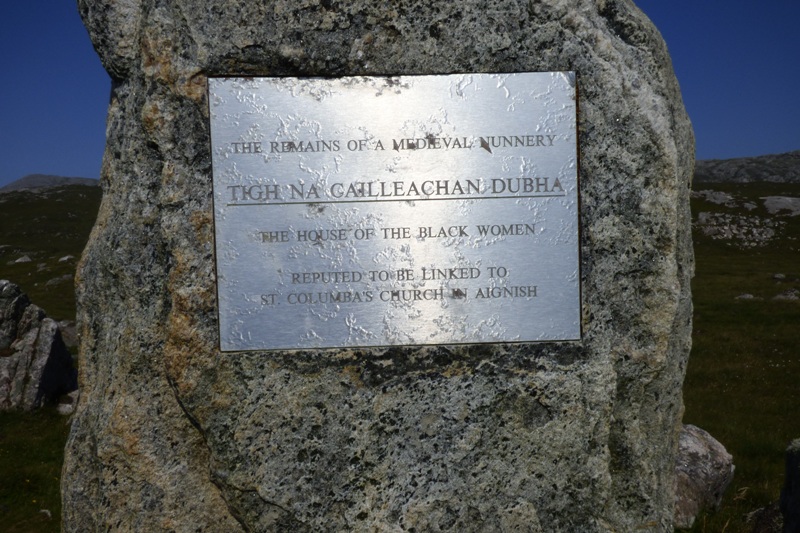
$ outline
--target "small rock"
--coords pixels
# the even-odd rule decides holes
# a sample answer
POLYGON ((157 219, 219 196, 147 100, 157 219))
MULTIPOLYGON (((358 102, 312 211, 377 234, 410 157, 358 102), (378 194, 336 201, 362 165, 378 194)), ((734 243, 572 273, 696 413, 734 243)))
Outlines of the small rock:
POLYGON ((722 445, 707 432, 693 425, 684 425, 679 436, 679 450, 676 459, 676 496, 674 516, 674 524, 676 528, 690 529, 699 511, 718 508, 725 490, 733 479, 734 467, 731 456, 722 445))
POLYGON ((67 255, 58 259, 58 262, 65 262, 74 259, 74 256, 72 255, 67 255))
POLYGON ((755 296, 751 294, 747 293, 735 297, 736 300, 751 300, 755 299, 755 296))
POLYGON ((796 289, 790 289, 773 297, 773 300, 786 300, 793 301, 800 300, 800 290, 796 289))
POLYGON ((67 416, 72 414, 76 408, 80 393, 79 389, 77 389, 68 394, 61 397, 57 406, 57 412, 62 415, 67 416))
POLYGON ((67 274, 62 276, 61 276, 48 280, 45 285, 49 287, 68 281, 72 281, 74 277, 72 274, 67 274))
POLYGON ((782 281, 786 279, 786 278, 785 274, 779 273, 777 273, 773 275, 773 279, 780 281, 782 281))
POLYGON ((778 503, 774 503, 767 507, 760 508, 746 515, 745 522, 754 524, 750 533, 781 533, 784 531, 783 527, 784 521, 780 511, 778 503))
POLYGON ((31 262, 32 260, 29 256, 25 255, 15 260, 14 263, 24 263, 31 262))

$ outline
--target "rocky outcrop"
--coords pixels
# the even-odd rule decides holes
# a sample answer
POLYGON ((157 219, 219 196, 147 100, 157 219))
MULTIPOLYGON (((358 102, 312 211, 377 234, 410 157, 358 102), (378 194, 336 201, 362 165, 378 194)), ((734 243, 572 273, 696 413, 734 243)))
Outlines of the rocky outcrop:
POLYGON ((782 237, 788 225, 788 218, 800 215, 800 198, 781 196, 768 196, 756 198, 746 198, 736 194, 700 188, 691 192, 691 197, 697 199, 699 203, 696 216, 695 226, 704 236, 724 242, 728 245, 744 249, 763 247, 782 237), (707 204, 714 204, 711 211, 705 211, 707 204), (763 215, 766 209, 767 216, 763 215))
POLYGON ((6 280, 0 280, 0 348, 6 355, 10 350, 10 346, 18 338, 17 334, 19 327, 19 323, 25 311, 30 304, 30 301, 17 285, 13 284, 6 280))
POLYGON ((69 347, 78 347, 80 342, 75 322, 72 320, 60 320, 58 324, 64 343, 69 347))
POLYGON ((725 491, 733 478, 734 468, 732 457, 723 446, 707 432, 693 425, 684 425, 680 434, 679 449, 676 461, 676 481, 675 528, 691 528, 697 515, 704 510, 713 510, 718 509, 725 491))
POLYGON ((6 280, 0 280, 0 410, 33 410, 40 407, 46 402, 54 402, 61 396, 77 389, 77 371, 73 367, 72 358, 62 339, 58 324, 46 316, 43 310, 32 304, 18 286, 6 280))
POLYGON ((696 224, 702 234, 715 240, 720 240, 740 248, 747 249, 766 246, 779 235, 781 231, 786 225, 786 221, 752 215, 746 215, 712 212, 699 212, 697 218, 696 224))
POLYGON ((372 2, 200 0, 79 1, 80 10, 103 64, 113 79, 103 173, 104 200, 78 273, 81 393, 68 444, 62 481, 65 530, 372 531, 671 531, 673 516, 675 457, 682 408, 681 387, 690 345, 692 256, 688 196, 694 158, 693 137, 667 50, 657 30, 629 0, 555 0, 544 2, 497 0, 372 2), (319 76, 537 71, 575 70, 578 78, 581 217, 582 340, 571 342, 220 353, 215 281, 207 77, 226 75, 319 76))
POLYGON ((800 150, 781 154, 719 160, 698 160, 695 166, 694 179, 695 183, 738 183, 761 182, 788 183, 800 183, 800 150))

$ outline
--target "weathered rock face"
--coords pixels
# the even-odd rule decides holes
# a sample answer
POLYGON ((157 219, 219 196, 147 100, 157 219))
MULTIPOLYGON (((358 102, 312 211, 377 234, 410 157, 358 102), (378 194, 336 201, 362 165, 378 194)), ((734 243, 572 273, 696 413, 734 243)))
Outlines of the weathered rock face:
POLYGON ((685 425, 681 431, 679 439, 679 449, 676 461, 676 481, 675 528, 691 528, 699 511, 717 509, 728 486, 733 479, 734 471, 733 458, 722 445, 707 432, 693 425, 685 425))
POLYGON ((75 390, 77 386, 77 374, 73 366, 72 358, 62 339, 58 324, 46 316, 42 309, 32 303, 17 285, 5 280, 0 280, 0 410, 34 410, 47 401, 53 402, 60 396, 75 390))
POLYGON ((25 293, 23 293, 18 285, 12 283, 7 280, 0 280, 0 350, 7 350, 16 339, 19 327, 19 323, 26 308, 30 305, 30 301, 25 293))
POLYGON ((682 404, 680 391, 690 342, 692 256, 689 229, 688 189, 694 158, 693 137, 666 49, 657 31, 630 1, 553 0, 541 2, 498 0, 376 2, 144 0, 79 0, 80 9, 99 54, 114 81, 103 172, 104 201, 79 272, 82 393, 69 441, 63 479, 65 531, 119 528, 136 530, 359 531, 649 531, 670 531, 673 513, 675 452, 682 404), (584 338, 578 343, 559 343, 220 354, 217 332, 206 77, 212 75, 317 76, 573 70, 578 72, 584 338))

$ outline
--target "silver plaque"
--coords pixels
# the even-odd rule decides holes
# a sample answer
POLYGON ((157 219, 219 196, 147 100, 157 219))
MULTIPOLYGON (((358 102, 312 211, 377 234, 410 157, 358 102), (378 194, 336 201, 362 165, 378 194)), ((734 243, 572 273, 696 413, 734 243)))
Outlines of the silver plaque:
POLYGON ((575 75, 571 72, 303 79, 291 78, 210 78, 209 91, 220 337, 222 351, 577 340, 581 335, 575 75))

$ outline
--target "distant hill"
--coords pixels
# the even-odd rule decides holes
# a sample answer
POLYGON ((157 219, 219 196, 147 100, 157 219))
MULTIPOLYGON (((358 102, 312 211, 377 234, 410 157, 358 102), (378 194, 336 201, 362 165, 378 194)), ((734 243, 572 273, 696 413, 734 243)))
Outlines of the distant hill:
POLYGON ((694 179, 695 183, 742 183, 761 182, 784 183, 800 183, 800 150, 781 154, 769 155, 721 160, 697 160, 695 168, 694 179))
POLYGON ((96 179, 76 177, 67 177, 51 175, 37 174, 30 174, 11 183, 0 188, 0 193, 30 189, 37 189, 68 185, 99 186, 99 181, 96 179))

